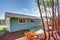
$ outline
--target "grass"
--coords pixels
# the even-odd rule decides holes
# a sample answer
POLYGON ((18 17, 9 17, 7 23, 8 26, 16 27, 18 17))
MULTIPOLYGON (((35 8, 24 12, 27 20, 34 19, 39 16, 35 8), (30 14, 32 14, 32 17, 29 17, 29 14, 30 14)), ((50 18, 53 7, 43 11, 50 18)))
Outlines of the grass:
POLYGON ((6 31, 5 28, 0 28, 0 32, 5 32, 6 31))

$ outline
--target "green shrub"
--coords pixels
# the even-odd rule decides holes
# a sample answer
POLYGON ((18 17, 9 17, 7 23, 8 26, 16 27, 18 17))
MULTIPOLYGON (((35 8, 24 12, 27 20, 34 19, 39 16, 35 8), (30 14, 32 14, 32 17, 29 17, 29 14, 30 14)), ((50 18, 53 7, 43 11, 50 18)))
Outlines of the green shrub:
POLYGON ((6 31, 5 28, 0 28, 0 32, 5 32, 6 31))

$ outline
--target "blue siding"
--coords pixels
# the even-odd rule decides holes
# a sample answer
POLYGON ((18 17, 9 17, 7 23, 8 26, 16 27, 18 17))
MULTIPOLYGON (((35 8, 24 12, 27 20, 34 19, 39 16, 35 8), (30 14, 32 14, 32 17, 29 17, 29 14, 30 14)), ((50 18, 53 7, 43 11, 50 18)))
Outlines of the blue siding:
POLYGON ((11 18, 10 21, 10 32, 12 32, 20 30, 29 29, 33 27, 37 27, 40 26, 41 23, 40 20, 35 20, 35 22, 31 22, 31 19, 26 19, 26 23, 24 24, 19 24, 18 22, 18 18, 11 18))

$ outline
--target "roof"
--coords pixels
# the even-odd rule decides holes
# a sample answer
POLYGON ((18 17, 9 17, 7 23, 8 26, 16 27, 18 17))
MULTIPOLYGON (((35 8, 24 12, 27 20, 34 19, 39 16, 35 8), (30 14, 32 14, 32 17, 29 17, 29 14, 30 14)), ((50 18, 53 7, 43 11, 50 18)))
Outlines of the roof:
POLYGON ((6 12, 6 16, 13 18, 25 18, 36 19, 41 19, 39 17, 27 15, 19 14, 14 13, 6 12))

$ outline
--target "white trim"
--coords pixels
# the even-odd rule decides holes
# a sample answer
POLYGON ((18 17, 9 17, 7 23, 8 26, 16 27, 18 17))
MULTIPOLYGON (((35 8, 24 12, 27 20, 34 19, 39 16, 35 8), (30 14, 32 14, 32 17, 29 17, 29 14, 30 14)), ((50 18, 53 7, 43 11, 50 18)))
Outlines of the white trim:
POLYGON ((10 31, 10 20, 11 18, 9 16, 9 33, 10 31))
POLYGON ((10 17, 7 17, 6 20, 6 30, 9 31, 10 31, 10 17))
POLYGON ((26 24, 26 19, 24 18, 18 18, 18 24, 26 24), (19 19, 25 19, 25 23, 19 23, 19 19))

